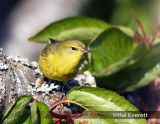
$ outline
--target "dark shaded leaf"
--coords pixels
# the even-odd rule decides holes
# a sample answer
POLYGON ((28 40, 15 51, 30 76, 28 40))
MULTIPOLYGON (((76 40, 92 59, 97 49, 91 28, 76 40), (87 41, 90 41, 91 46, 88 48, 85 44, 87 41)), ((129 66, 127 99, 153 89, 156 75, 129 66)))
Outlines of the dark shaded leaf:
POLYGON ((100 82, 106 81, 104 82, 106 83, 98 83, 98 86, 107 88, 118 91, 132 91, 140 87, 144 86, 148 84, 157 78, 160 74, 160 58, 159 53, 160 47, 160 43, 158 43, 153 46, 154 47, 148 48, 146 47, 143 51, 141 55, 136 62, 121 70, 114 74, 109 76, 97 77, 97 81, 100 82))
POLYGON ((49 112, 49 108, 46 104, 42 102, 38 102, 37 105, 38 119, 40 124, 53 124, 52 117, 51 117, 49 112))
POLYGON ((28 112, 26 108, 30 101, 32 97, 31 96, 31 95, 27 96, 23 96, 19 97, 16 101, 9 109, 5 115, 6 116, 2 119, 4 120, 3 124, 15 124, 24 122, 28 117, 29 115, 29 110, 28 112))

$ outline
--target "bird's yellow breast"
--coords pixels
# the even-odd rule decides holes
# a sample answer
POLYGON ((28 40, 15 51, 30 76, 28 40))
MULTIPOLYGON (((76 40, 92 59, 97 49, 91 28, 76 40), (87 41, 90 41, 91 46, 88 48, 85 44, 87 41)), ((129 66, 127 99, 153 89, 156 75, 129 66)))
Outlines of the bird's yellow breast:
POLYGON ((49 55, 48 57, 44 58, 41 56, 40 55, 39 62, 39 67, 42 73, 47 77, 51 79, 53 79, 61 81, 66 81, 71 79, 75 77, 74 76, 78 73, 80 63, 78 62, 80 61, 74 61, 78 59, 77 58, 74 60, 69 57, 65 57, 58 55, 49 55))

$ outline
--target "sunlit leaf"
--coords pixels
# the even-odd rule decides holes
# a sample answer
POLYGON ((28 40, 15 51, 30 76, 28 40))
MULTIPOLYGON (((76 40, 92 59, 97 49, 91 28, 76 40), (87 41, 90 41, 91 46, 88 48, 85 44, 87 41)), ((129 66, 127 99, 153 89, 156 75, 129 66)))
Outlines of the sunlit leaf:
POLYGON ((37 104, 35 100, 34 100, 31 105, 31 115, 32 123, 34 124, 38 124, 38 119, 37 108, 37 104))
POLYGON ((29 41, 41 42, 42 43, 48 43, 48 38, 51 38, 62 41, 68 39, 75 39, 80 40, 87 44, 88 44, 88 40, 89 41, 92 39, 105 29, 112 27, 110 25, 100 20, 95 19, 86 17, 69 17, 71 18, 66 18, 62 20, 55 22, 52 23, 46 27, 41 31, 32 37, 30 39, 29 37, 29 41))
MULTIPOLYGON (((69 100, 73 101, 76 103, 80 106, 85 108, 88 110, 96 112, 102 116, 105 119, 106 114, 107 116, 107 111, 137 111, 138 113, 138 109, 136 108, 124 98, 115 93, 115 92, 99 88, 91 87, 76 87, 69 91, 69 92, 66 97, 68 101, 69 100)), ((146 124, 146 120, 144 119, 120 119, 122 122, 122 120, 127 123, 133 123, 142 124, 146 124)), ((112 119, 116 122, 117 118, 116 120, 112 119)))

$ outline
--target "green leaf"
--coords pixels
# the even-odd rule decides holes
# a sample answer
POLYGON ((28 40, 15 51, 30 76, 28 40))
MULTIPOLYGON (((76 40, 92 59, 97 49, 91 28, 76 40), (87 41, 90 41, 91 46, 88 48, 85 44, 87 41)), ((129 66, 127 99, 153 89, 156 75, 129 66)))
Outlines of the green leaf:
POLYGON ((52 23, 46 27, 41 31, 32 37, 28 39, 30 40, 28 41, 34 41, 44 43, 48 43, 48 38, 52 38, 61 41, 69 39, 75 39, 83 41, 86 44, 92 39, 105 29, 112 27, 110 25, 100 20, 95 19, 86 17, 69 17, 71 18, 66 18, 62 20, 52 23))
POLYGON ((30 94, 28 97, 28 95, 24 95, 19 97, 18 97, 16 101, 8 108, 3 117, 2 120, 5 120, 11 113, 12 112, 19 106, 22 104, 20 103, 24 103, 22 102, 27 101, 25 100, 30 98, 30 94))
POLYGON ((160 76, 160 58, 159 53, 160 47, 160 43, 156 43, 153 47, 149 48, 146 47, 143 51, 141 55, 136 62, 121 70, 114 74, 109 76, 97 77, 97 81, 100 82, 105 81, 105 83, 98 83, 98 86, 108 88, 117 91, 132 91, 140 87, 144 86, 148 84, 154 80, 159 76, 160 76))
POLYGON ((89 123, 86 124, 116 124, 113 120, 109 119, 105 119, 101 117, 97 116, 99 117, 89 116, 83 116, 79 118, 74 121, 74 124, 81 124, 79 123, 85 120, 85 121, 89 123))
POLYGON ((24 124, 32 124, 31 114, 30 116, 29 114, 29 116, 25 122, 22 123, 24 124))
POLYGON ((19 97, 16 101, 9 109, 6 113, 3 119, 3 124, 15 124, 24 122, 28 117, 29 115, 29 113, 26 108, 30 101, 32 97, 31 95, 27 96, 23 96, 19 97))
POLYGON ((131 37, 128 36, 117 28, 110 28, 101 33, 96 39, 92 41, 90 45, 91 55, 91 67, 89 67, 89 70, 96 76, 109 75, 113 73, 114 73, 120 69, 120 67, 119 65, 124 65, 124 62, 119 62, 122 60, 124 61, 128 56, 136 46, 131 37), (114 66, 114 70, 112 69, 113 67, 114 66), (114 65, 115 64, 116 64, 118 65, 114 65))
POLYGON ((35 100, 34 100, 31 105, 31 112, 32 124, 38 124, 38 120, 37 109, 37 105, 35 100))
MULTIPOLYGON (((136 108, 130 103, 125 99, 117 94, 115 92, 99 88, 89 87, 76 87, 72 89, 71 89, 67 95, 66 96, 67 100, 70 100, 75 102, 76 104, 81 106, 87 109, 88 110, 96 112, 105 118, 107 111, 138 111, 138 109, 136 108)), ((146 120, 144 119, 121 119, 127 123, 133 123, 142 124, 146 124, 146 120)), ((117 118, 116 120, 112 119, 116 122, 117 118)), ((121 120, 120 118, 119 122, 121 120)))
POLYGON ((118 28, 119 29, 126 34, 131 37, 135 36, 134 35, 134 31, 130 28, 123 26, 115 25, 114 27, 118 28))
POLYGON ((138 81, 135 85, 131 85, 126 88, 125 91, 132 91, 139 88, 147 85, 153 81, 159 76, 160 76, 160 63, 159 63, 155 65, 152 69, 148 71, 143 71, 143 73, 142 71, 143 75, 138 81))
POLYGON ((159 67, 158 63, 160 63, 159 51, 160 47, 160 43, 156 42, 154 46, 150 48, 146 47, 146 45, 142 42, 141 41, 138 45, 133 42, 132 38, 127 35, 118 29, 116 28, 109 28, 103 32, 95 39, 90 43, 91 56, 89 59, 92 63, 84 68, 86 69, 84 70, 89 69, 96 78, 96 80, 98 87, 101 87, 109 89, 116 91, 132 91, 138 88, 146 85, 152 81, 157 77, 160 75, 159 67))
POLYGON ((38 110, 37 108, 38 114, 38 119, 40 124, 53 124, 52 117, 51 117, 49 112, 49 108, 46 104, 42 102, 38 102, 37 105, 38 110))

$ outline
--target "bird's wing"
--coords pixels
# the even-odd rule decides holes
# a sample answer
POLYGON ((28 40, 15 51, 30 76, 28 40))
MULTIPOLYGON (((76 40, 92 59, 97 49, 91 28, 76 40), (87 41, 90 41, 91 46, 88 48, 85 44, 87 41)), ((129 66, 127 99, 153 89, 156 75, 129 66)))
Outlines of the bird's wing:
POLYGON ((41 53, 41 57, 43 58, 47 58, 48 56, 56 54, 56 50, 58 49, 56 49, 60 42, 55 42, 57 43, 52 43, 47 45, 43 50, 41 53))
POLYGON ((48 56, 48 53, 47 48, 48 50, 48 44, 43 50, 41 53, 41 57, 43 58, 48 56))

